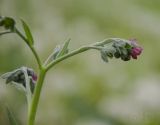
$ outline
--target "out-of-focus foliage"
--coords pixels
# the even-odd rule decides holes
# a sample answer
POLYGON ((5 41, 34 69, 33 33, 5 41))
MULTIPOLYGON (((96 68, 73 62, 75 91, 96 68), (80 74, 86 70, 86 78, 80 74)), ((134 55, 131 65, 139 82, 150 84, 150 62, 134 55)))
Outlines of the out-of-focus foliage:
MULTIPOLYGON (((37 124, 40 125, 99 125, 159 125, 160 109, 160 58, 157 57, 160 52, 160 24, 159 26, 160 18, 160 0, 71 0, 0 0, 0 14, 2 15, 15 17, 18 21, 21 18, 26 21, 29 25, 34 36, 35 45, 43 60, 49 53, 53 52, 53 48, 58 44, 63 43, 65 39, 72 38, 70 45, 70 49, 76 48, 82 45, 101 40, 108 37, 119 37, 128 39, 132 38, 136 38, 143 47, 144 51, 137 61, 124 62, 122 61, 113 60, 106 64, 100 59, 98 53, 91 51, 82 54, 72 58, 56 66, 47 76, 42 93, 37 115, 37 124)), ((35 61, 31 53, 22 40, 13 34, 8 34, 10 35, 0 37, 0 74, 4 73, 22 66, 22 65, 34 68, 36 68, 35 61)), ((9 124, 4 107, 5 104, 9 105, 16 116, 20 123, 25 124, 26 120, 26 100, 22 93, 18 92, 13 88, 5 85, 1 78, 0 83, 0 124, 5 125, 9 124)))

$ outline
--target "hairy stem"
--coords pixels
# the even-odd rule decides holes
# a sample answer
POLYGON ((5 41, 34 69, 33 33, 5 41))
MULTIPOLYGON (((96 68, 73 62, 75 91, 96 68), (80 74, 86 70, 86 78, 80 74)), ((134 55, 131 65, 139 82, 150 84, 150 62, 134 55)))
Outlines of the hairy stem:
POLYGON ((53 67, 53 66, 62 61, 68 58, 77 54, 81 53, 90 49, 90 47, 83 46, 85 47, 82 47, 69 53, 70 54, 67 54, 57 59, 50 63, 46 66, 46 71, 47 71, 53 67))
POLYGON ((83 46, 78 49, 71 52, 55 60, 54 60, 51 62, 46 66, 44 65, 46 69, 46 71, 47 71, 55 65, 60 62, 70 57, 83 52, 88 50, 91 49, 101 50, 101 47, 104 45, 109 44, 113 42, 114 38, 108 38, 110 39, 106 39, 100 42, 97 42, 93 44, 87 46, 83 46))
POLYGON ((40 72, 37 83, 36 82, 36 86, 32 100, 31 105, 29 108, 30 109, 29 112, 28 125, 34 125, 35 118, 36 114, 39 101, 41 91, 43 84, 44 79, 45 77, 46 71, 43 67, 40 71, 40 72))

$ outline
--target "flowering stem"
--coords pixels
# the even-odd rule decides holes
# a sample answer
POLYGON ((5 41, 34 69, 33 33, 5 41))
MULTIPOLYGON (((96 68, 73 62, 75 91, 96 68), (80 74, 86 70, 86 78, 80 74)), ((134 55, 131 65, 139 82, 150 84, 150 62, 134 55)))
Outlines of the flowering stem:
POLYGON ((43 67, 40 71, 40 73, 38 77, 38 79, 34 93, 32 100, 31 105, 29 108, 28 124, 29 125, 34 125, 35 118, 36 114, 39 101, 41 91, 43 84, 43 82, 45 77, 46 71, 43 67))
POLYGON ((35 118, 38 105, 39 101, 39 99, 43 83, 45 77, 46 71, 42 66, 42 64, 38 54, 37 53, 34 47, 34 46, 27 44, 29 43, 28 41, 22 33, 16 28, 15 29, 15 33, 17 33, 25 42, 29 47, 31 50, 33 54, 36 59, 38 66, 39 70, 39 74, 37 83, 36 85, 34 94, 30 103, 29 105, 28 103, 28 125, 34 125, 35 118))
POLYGON ((75 55, 81 53, 90 49, 90 47, 85 47, 87 46, 83 47, 82 47, 74 51, 70 52, 70 53, 63 56, 57 59, 50 63, 46 66, 46 71, 47 71, 55 65, 60 62, 63 61, 63 60, 75 55))
POLYGON ((46 63, 45 63, 42 65, 41 61, 34 47, 34 46, 29 44, 28 39, 26 39, 26 37, 16 28, 14 29, 15 33, 17 33, 25 42, 29 47, 31 50, 34 56, 35 57, 38 64, 39 72, 38 80, 36 84, 35 90, 31 101, 29 105, 28 106, 28 125, 34 125, 37 109, 42 88, 44 79, 46 74, 49 69, 50 69, 55 65, 64 60, 77 54, 81 53, 90 49, 92 49, 101 50, 103 45, 103 44, 107 44, 112 42, 114 40, 112 39, 107 39, 103 41, 95 43, 96 44, 92 44, 87 46, 83 46, 78 49, 75 50, 65 55, 60 57, 55 60, 54 60, 48 64, 46 63))
POLYGON ((91 49, 101 50, 101 49, 100 45, 101 47, 104 43, 107 44, 111 43, 113 40, 114 39, 106 39, 106 40, 99 42, 97 42, 93 44, 87 46, 83 46, 78 49, 71 52, 55 60, 54 60, 47 65, 46 66, 44 65, 46 69, 46 71, 47 71, 55 65, 60 62, 66 59, 75 55, 83 52, 91 49))

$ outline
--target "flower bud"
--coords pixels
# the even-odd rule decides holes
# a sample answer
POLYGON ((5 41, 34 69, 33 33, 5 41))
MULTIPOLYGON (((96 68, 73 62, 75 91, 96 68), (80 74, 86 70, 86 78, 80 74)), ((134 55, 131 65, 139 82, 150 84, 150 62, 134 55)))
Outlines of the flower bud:
POLYGON ((13 31, 15 26, 15 22, 13 18, 8 17, 4 17, 0 16, 0 27, 4 27, 6 30, 9 30, 13 31))
POLYGON ((27 67, 27 72, 29 76, 31 76, 33 81, 37 81, 37 76, 33 70, 34 69, 28 68, 27 67))
POLYGON ((25 75, 23 69, 24 68, 26 68, 27 73, 28 77, 30 80, 30 86, 32 93, 33 93, 35 86, 35 84, 37 80, 37 76, 33 70, 33 69, 25 67, 21 68, 15 70, 11 72, 9 72, 3 75, 2 76, 3 79, 6 79, 6 84, 14 82, 20 84, 21 84, 25 87, 23 88, 26 88, 26 80, 25 75))
POLYGON ((116 58, 120 58, 121 56, 119 52, 117 50, 114 54, 115 59, 116 58))

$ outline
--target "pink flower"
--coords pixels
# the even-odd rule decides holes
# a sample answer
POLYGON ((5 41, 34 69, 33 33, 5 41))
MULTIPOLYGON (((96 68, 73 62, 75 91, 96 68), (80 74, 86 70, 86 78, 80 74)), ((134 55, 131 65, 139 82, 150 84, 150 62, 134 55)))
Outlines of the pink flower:
POLYGON ((37 81, 37 75, 34 73, 33 72, 32 79, 35 81, 37 81))
POLYGON ((140 55, 143 49, 140 47, 133 47, 131 50, 131 55, 133 59, 137 59, 137 56, 140 55))
POLYGON ((137 56, 141 54, 143 49, 143 48, 138 45, 136 40, 135 39, 131 39, 133 40, 130 40, 132 48, 131 47, 131 52, 130 53, 133 59, 137 59, 137 56))

